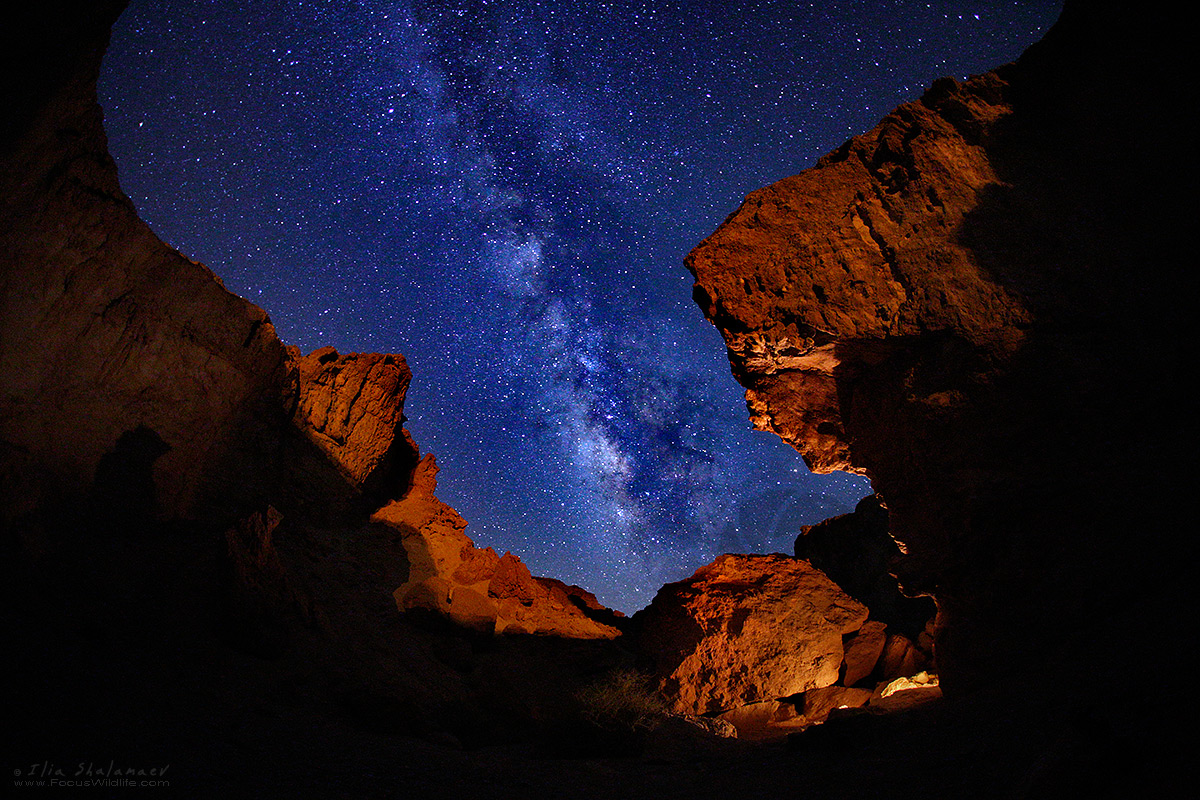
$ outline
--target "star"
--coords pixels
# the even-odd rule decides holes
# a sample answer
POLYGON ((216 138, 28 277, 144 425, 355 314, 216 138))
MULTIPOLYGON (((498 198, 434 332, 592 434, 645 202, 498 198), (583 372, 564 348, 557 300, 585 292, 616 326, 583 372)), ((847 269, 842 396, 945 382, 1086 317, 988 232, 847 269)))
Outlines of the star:
POLYGON ((692 302, 683 257, 753 190, 805 168, 945 74, 965 76, 1011 60, 1049 28, 1062 2, 960 3, 953 13, 928 2, 784 4, 759 0, 718 18, 689 2, 597 5, 583 0, 445 3, 366 0, 350 5, 281 1, 261 8, 227 0, 133 0, 115 28, 99 91, 124 188, 161 238, 216 270, 229 288, 265 307, 284 340, 302 347, 403 353, 414 373, 405 411, 415 440, 440 461, 439 496, 464 515, 477 545, 515 551, 535 572, 585 586, 610 606, 632 613, 663 583, 684 577, 722 552, 789 552, 800 527, 849 510, 871 487, 856 475, 814 476, 778 437, 752 431, 720 338, 692 302))

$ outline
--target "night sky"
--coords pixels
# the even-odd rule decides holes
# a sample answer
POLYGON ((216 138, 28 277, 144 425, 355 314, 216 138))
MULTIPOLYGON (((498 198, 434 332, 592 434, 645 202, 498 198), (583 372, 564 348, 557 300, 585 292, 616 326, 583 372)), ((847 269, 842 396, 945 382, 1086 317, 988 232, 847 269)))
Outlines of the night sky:
POLYGON ((438 495, 466 517, 475 544, 518 554, 536 573, 583 585, 612 607, 631 612, 647 604, 660 584, 683 577, 722 552, 789 552, 800 527, 849 510, 871 490, 865 479, 843 474, 816 477, 775 435, 752 431, 720 337, 695 306, 683 257, 754 189, 804 169, 945 74, 963 78, 1014 59, 1053 23, 1062 0, 935 2, 486 2, 134 0, 115 28, 99 90, 124 189, 159 237, 220 275, 228 288, 267 309, 282 339, 307 351, 329 344, 344 352, 402 352, 414 374, 405 409, 414 438, 441 466, 438 495))

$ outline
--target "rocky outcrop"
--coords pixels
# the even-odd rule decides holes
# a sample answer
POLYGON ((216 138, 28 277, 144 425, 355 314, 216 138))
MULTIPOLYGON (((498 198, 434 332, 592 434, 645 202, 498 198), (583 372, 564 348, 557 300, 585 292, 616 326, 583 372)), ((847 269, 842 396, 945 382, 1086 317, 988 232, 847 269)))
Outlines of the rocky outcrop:
POLYGON ((405 496, 382 507, 371 518, 372 524, 399 531, 408 560, 408 579, 393 592, 398 609, 405 612, 416 610, 431 611, 457 624, 482 633, 520 633, 553 635, 582 639, 610 639, 620 635, 620 630, 593 617, 606 618, 605 610, 589 592, 551 580, 535 578, 519 558, 508 552, 499 557, 492 548, 477 549, 464 532, 467 522, 453 510, 435 497, 437 466, 433 456, 426 456, 418 465, 405 496), (590 608, 582 598, 578 603, 569 591, 575 590, 575 597, 589 598, 595 607, 590 608))
POLYGON ((1186 494, 1180 482, 1193 426, 1177 381, 1187 366, 1186 251, 1179 232, 1189 227, 1170 138, 1182 134, 1173 98, 1160 77, 1177 71, 1145 15, 1119 3, 1069 3, 1058 25, 1016 63, 962 82, 946 78, 801 174, 754 192, 688 259, 699 305, 724 336, 734 374, 743 383, 753 423, 791 442, 815 471, 848 470, 868 475, 890 511, 890 532, 906 553, 893 567, 908 593, 934 595, 940 608, 936 656, 946 692, 992 690, 1031 661, 1072 681, 1086 673, 1093 693, 1121 676, 1094 666, 1109 660, 1098 644, 1110 630, 1138 628, 1145 644, 1169 633, 1158 623, 1151 635, 1134 608, 1181 603, 1187 578, 1172 564, 1186 494))
POLYGON ((340 354, 332 347, 324 347, 302 357, 295 347, 288 347, 289 365, 295 373, 296 395, 285 462, 286 476, 282 483, 291 489, 291 504, 305 508, 306 513, 335 518, 354 510, 368 513, 389 500, 404 495, 416 464, 417 448, 405 430, 403 408, 411 374, 403 357, 397 354, 340 354))
MULTIPOLYGON (((64 76, 46 88, 51 94, 27 105, 26 126, 9 132, 0 151, 0 436, 6 458, 21 459, 24 476, 37 475, 36 483, 3 498, 4 513, 34 513, 41 499, 71 497, 93 482, 106 454, 115 452, 123 435, 142 428, 162 440, 165 450, 143 469, 153 472, 157 511, 170 517, 212 508, 229 509, 224 499, 244 496, 261 485, 257 453, 278 434, 287 375, 284 350, 263 310, 225 290, 213 273, 161 243, 140 219, 118 184, 94 96, 94 77, 107 31, 102 36, 93 28, 81 75, 64 76)), ((109 4, 96 3, 91 15, 116 14, 109 4)), ((138 476, 107 475, 114 482, 139 480, 138 476)), ((28 81, 42 85, 44 75, 28 81)))
POLYGON ((139 753, 173 739, 219 751, 247 708, 269 708, 273 718, 299 708, 377 731, 486 738, 561 711, 570 685, 607 658, 616 618, 583 589, 533 577, 517 557, 474 548, 462 532, 465 522, 433 496, 433 460, 417 471, 418 451, 402 424, 410 372, 399 354, 341 354, 325 347, 306 356, 281 344, 265 311, 226 290, 214 274, 161 242, 140 219, 119 185, 94 94, 100 59, 122 2, 54 0, 29 9, 30 29, 6 16, 0 123, 0 540, 5 627, 17 659, 14 716, 31 759, 53 742, 88 751, 99 745, 76 732, 94 730, 103 747, 139 753), (477 637, 454 625, 426 626, 407 612, 417 599, 398 609, 394 591, 438 576, 445 566, 448 594, 427 594, 427 605, 451 602, 451 622, 489 621, 488 632, 549 633, 539 637, 477 637))
POLYGON ((794 554, 822 571, 849 594, 870 609, 872 619, 882 621, 895 633, 903 633, 915 639, 937 611, 931 599, 906 597, 902 592, 893 573, 903 554, 888 533, 888 512, 877 494, 860 500, 853 513, 841 515, 811 526, 803 526, 794 546, 794 554))
POLYGON ((840 708, 866 708, 876 714, 909 708, 899 700, 883 702, 882 690, 898 679, 906 680, 932 667, 932 619, 914 636, 920 644, 869 615, 868 609, 808 561, 781 555, 739 555, 725 554, 684 581, 663 586, 650 606, 633 617, 634 643, 672 712, 707 715, 733 725, 739 738, 755 741, 776 740, 824 722, 830 713, 840 708))
POLYGON ((842 636, 862 627, 868 610, 806 562, 783 555, 734 555, 726 553, 685 580, 662 587, 649 607, 635 615, 641 652, 652 662, 661 689, 674 711, 701 714, 726 710, 760 701, 777 699, 836 682, 843 657, 842 636))

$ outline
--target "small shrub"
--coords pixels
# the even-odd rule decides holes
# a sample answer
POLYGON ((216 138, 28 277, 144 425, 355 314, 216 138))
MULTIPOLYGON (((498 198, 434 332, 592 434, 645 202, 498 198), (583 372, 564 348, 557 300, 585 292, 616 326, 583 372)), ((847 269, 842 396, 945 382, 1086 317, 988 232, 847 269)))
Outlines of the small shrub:
POLYGON ((581 704, 583 717, 591 723, 605 730, 616 732, 634 732, 653 729, 667 714, 666 706, 652 687, 650 679, 633 669, 621 668, 612 671, 580 690, 576 696, 581 704))

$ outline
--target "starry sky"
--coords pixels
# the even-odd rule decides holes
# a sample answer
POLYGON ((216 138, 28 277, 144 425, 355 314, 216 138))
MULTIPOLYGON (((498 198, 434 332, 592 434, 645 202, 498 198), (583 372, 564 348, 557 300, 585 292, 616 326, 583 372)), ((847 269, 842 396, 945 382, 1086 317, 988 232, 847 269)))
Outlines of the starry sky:
POLYGON ((405 409, 414 438, 441 466, 438 495, 465 516, 475 544, 518 554, 535 572, 585 586, 610 606, 629 613, 649 603, 660 584, 686 576, 722 552, 789 552, 800 527, 850 510, 871 488, 860 476, 810 474, 797 454, 773 435, 752 430, 719 335, 695 307, 683 258, 755 189, 801 170, 946 74, 964 78, 1015 58, 1054 23, 1062 0, 639 2, 573 0, 353 1, 133 0, 116 26, 100 83, 100 98, 123 187, 160 238, 220 274, 228 288, 267 309, 282 338, 306 351, 331 344, 343 352, 402 352, 414 374, 405 409))

